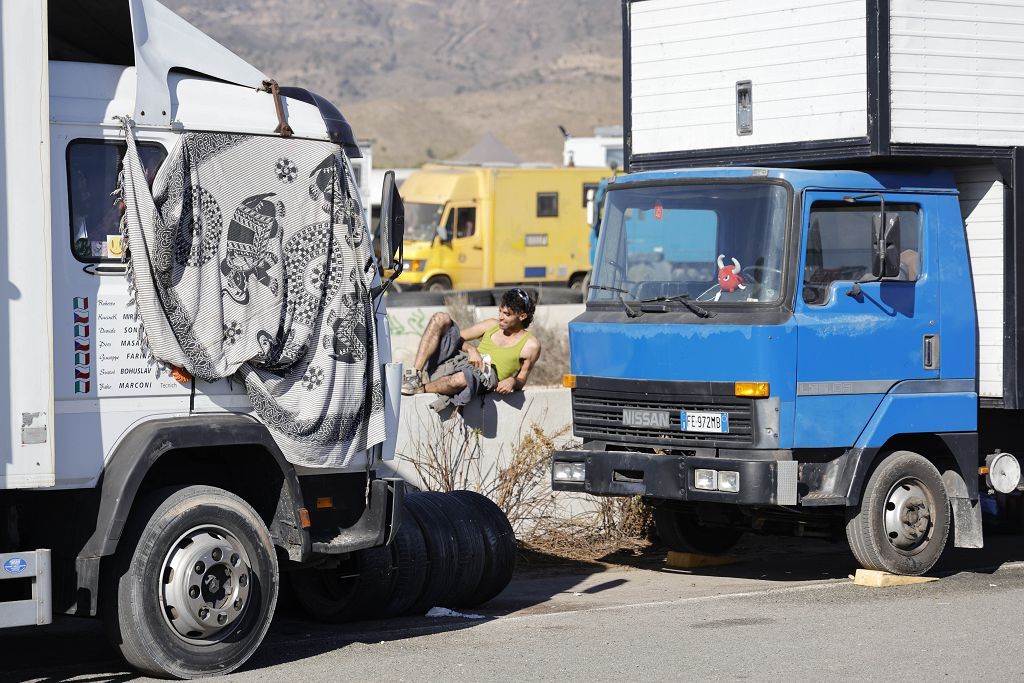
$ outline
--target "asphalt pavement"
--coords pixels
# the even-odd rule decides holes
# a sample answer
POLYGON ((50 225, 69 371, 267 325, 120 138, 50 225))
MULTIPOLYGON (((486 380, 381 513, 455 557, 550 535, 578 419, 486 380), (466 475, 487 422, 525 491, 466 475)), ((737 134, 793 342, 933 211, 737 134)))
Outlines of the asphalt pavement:
MULTIPOLYGON (((234 681, 336 681, 340 680, 447 681, 619 680, 626 678, 653 680, 738 679, 835 680, 911 678, 1006 679, 1024 675, 1024 662, 1019 653, 1024 631, 1018 608, 1024 601, 1024 536, 989 537, 986 550, 949 552, 936 570, 937 583, 874 590, 857 586, 848 579, 857 566, 844 546, 803 540, 751 539, 738 548, 736 564, 690 571, 666 569, 658 554, 568 566, 524 565, 509 588, 491 603, 464 616, 422 617, 328 625, 306 621, 285 603, 265 643, 243 670, 223 679, 234 681)), ((0 678, 21 681, 139 681, 108 648, 95 621, 65 620, 48 627, 0 632, 0 678)))

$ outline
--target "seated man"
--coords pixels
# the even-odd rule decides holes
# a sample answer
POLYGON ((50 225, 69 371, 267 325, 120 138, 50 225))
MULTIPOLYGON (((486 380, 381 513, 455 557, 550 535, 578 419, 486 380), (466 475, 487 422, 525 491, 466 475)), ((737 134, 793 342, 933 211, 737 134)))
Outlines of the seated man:
POLYGON ((509 394, 525 385, 531 369, 539 359, 541 343, 526 329, 532 321, 536 307, 526 290, 516 288, 506 292, 502 298, 497 319, 488 319, 461 330, 447 313, 434 313, 423 334, 412 369, 407 371, 402 388, 402 394, 435 393, 451 397, 451 402, 458 406, 466 405, 472 397, 491 391, 501 394, 509 394), (478 348, 467 342, 481 338, 478 348))

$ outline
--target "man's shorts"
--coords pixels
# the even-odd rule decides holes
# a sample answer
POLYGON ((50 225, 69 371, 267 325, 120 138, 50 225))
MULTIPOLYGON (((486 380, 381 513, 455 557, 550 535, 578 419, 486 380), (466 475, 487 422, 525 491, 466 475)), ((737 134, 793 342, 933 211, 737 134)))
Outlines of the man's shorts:
POLYGON ((451 403, 457 406, 464 406, 475 396, 481 395, 494 389, 497 384, 497 376, 493 367, 481 370, 471 365, 467 354, 459 350, 462 344, 461 331, 457 324, 453 322, 450 328, 442 335, 436 352, 428 359, 425 370, 433 381, 462 372, 466 381, 466 388, 450 398, 451 403))

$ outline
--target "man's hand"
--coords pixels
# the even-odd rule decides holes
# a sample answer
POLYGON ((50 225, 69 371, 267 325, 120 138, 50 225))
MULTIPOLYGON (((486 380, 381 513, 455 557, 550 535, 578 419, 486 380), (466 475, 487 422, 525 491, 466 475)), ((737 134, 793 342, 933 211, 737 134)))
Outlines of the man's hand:
POLYGON ((497 383, 494 391, 496 394, 507 395, 513 393, 516 389, 516 381, 515 377, 509 377, 497 383))
POLYGON ((465 347, 465 351, 468 357, 468 362, 474 367, 480 370, 484 370, 484 365, 482 356, 476 347, 468 343, 464 345, 465 347))

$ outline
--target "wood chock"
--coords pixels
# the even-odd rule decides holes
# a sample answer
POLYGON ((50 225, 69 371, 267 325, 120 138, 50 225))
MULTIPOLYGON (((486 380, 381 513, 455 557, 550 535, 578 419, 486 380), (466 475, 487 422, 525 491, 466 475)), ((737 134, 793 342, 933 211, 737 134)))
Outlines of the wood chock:
POLYGON ((709 567, 724 566, 734 564, 738 561, 738 557, 731 555, 711 555, 673 551, 669 551, 666 558, 665 563, 666 567, 677 569, 695 569, 709 567))
POLYGON ((854 577, 853 583, 856 585, 875 588, 913 585, 937 581, 939 577, 913 576, 905 576, 893 574, 883 571, 876 570, 858 569, 854 577))

